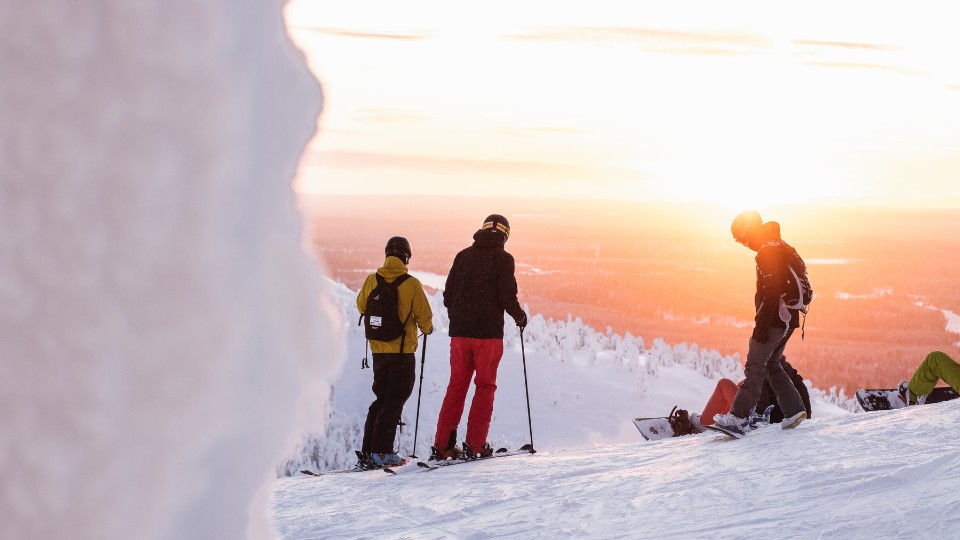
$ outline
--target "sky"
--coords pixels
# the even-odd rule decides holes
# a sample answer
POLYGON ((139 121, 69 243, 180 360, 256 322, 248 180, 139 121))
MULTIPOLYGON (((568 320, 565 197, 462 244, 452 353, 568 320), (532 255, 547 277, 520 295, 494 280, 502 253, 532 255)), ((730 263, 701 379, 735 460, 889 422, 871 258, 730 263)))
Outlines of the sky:
POLYGON ((325 99, 318 132, 302 159, 294 187, 303 194, 411 194, 585 197, 666 201, 709 201, 737 208, 802 202, 893 207, 960 207, 960 66, 955 59, 960 43, 948 2, 807 2, 795 7, 763 2, 635 2, 600 0, 588 3, 488 2, 473 10, 434 0, 405 2, 292 0, 284 10, 289 32, 323 86, 325 99))

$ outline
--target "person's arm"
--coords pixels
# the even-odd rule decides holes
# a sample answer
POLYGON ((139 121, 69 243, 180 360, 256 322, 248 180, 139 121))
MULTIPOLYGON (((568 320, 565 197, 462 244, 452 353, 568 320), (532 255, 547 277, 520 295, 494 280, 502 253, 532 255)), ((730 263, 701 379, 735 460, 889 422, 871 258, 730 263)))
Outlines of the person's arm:
POLYGON ((375 280, 375 276, 371 275, 366 278, 366 279, 361 287, 356 300, 356 304, 358 311, 361 315, 364 313, 368 296, 373 287, 371 284, 371 279, 375 280))
POLYGON ((409 281, 414 281, 414 292, 412 310, 417 325, 423 334, 430 334, 433 332, 432 311, 429 301, 426 296, 421 283, 414 277, 409 281))
POLYGON ((779 318, 779 304, 783 279, 780 257, 775 247, 769 246, 760 249, 756 257, 757 266, 759 274, 758 293, 761 299, 761 303, 755 318, 755 327, 753 335, 753 339, 759 343, 764 343, 769 339, 768 332, 775 320, 779 318))
POLYGON ((446 308, 452 307, 455 296, 458 293, 460 284, 460 263, 462 256, 462 252, 457 254, 445 281, 445 284, 443 294, 443 303, 446 308))
POLYGON ((506 254, 499 278, 498 287, 498 294, 500 305, 514 320, 518 326, 525 327, 527 323, 527 316, 521 307, 517 298, 518 288, 515 276, 515 263, 512 255, 506 254))

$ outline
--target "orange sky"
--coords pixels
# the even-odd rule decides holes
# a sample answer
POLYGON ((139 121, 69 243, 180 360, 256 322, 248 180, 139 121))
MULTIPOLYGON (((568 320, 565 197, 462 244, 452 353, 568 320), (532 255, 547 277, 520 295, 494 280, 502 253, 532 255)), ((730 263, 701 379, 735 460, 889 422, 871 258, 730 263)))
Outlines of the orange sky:
POLYGON ((540 0, 463 5, 433 0, 405 2, 292 0, 285 10, 289 30, 324 87, 325 105, 319 132, 304 157, 295 183, 298 190, 311 193, 390 193, 591 197, 648 200, 707 200, 738 208, 800 202, 860 205, 960 207, 960 64, 955 58, 960 42, 949 3, 867 2, 806 2, 790 12, 767 2, 698 2, 596 1, 574 8, 540 0))

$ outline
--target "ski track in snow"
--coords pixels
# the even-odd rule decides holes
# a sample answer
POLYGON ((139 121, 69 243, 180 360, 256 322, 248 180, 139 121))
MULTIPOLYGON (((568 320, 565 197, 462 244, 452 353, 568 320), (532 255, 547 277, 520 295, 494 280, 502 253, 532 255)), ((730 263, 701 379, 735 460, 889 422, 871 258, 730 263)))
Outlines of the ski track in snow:
POLYGON ((356 538, 716 538, 837 538, 950 537, 960 523, 960 499, 954 494, 960 478, 960 447, 954 435, 960 414, 956 401, 915 408, 808 420, 796 429, 784 431, 775 425, 753 433, 738 441, 713 433, 649 442, 644 441, 585 450, 547 451, 422 472, 413 464, 400 468, 396 476, 373 472, 323 477, 290 477, 277 480, 272 515, 283 539, 356 538))

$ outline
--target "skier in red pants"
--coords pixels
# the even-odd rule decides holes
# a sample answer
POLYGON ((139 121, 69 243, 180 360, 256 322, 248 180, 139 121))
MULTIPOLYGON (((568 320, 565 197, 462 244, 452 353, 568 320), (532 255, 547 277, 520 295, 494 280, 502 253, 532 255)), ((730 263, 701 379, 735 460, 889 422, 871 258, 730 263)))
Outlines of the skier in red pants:
POLYGON ((449 332, 451 339, 451 376, 439 415, 435 440, 430 459, 439 460, 458 457, 462 452, 472 458, 492 455, 493 451, 487 440, 493 408, 497 371, 503 352, 504 311, 508 313, 521 329, 527 325, 527 316, 518 303, 514 258, 503 249, 510 233, 509 222, 502 216, 494 213, 485 219, 482 228, 473 235, 474 244, 457 254, 447 278, 443 295, 450 321, 449 332), (468 417, 467 432, 462 450, 456 446, 457 434, 471 380, 475 374, 476 388, 468 417))

